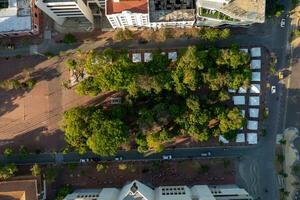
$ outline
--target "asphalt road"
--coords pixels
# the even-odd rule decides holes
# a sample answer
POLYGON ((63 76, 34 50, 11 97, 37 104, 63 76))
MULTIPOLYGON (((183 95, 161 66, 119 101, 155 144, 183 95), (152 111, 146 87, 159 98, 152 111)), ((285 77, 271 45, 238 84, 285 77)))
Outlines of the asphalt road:
MULTIPOLYGON (((297 94, 286 97, 287 91, 284 84, 280 84, 276 78, 270 78, 270 83, 277 86, 277 95, 272 95, 267 91, 266 103, 270 111, 270 115, 268 120, 265 125, 268 133, 266 137, 260 138, 259 145, 248 147, 235 147, 224 149, 224 147, 212 148, 202 148, 166 150, 163 154, 170 155, 175 159, 203 159, 208 157, 201 157, 201 153, 211 152, 211 157, 236 157, 240 158, 239 171, 239 184, 246 188, 254 198, 259 198, 265 200, 279 200, 277 184, 277 178, 274 167, 274 158, 276 135, 282 132, 286 124, 289 126, 300 126, 298 118, 293 115, 295 109, 299 110, 300 117, 300 101, 296 100, 300 98, 300 89, 297 94), (286 105, 288 106, 286 118, 284 116, 286 105), (266 194, 265 189, 269 190, 266 194)), ((267 19, 266 23, 254 25, 247 28, 241 28, 237 30, 238 33, 233 35, 230 39, 216 42, 215 45, 220 46, 228 46, 233 43, 237 43, 241 46, 262 46, 273 52, 277 55, 278 62, 276 66, 277 71, 287 66, 287 55, 289 51, 288 40, 288 35, 290 28, 288 19, 285 28, 280 28, 280 22, 281 18, 273 18, 267 19)), ((7 157, 0 156, 0 163, 13 162, 17 164, 50 163, 63 163, 78 162, 82 156, 73 153, 68 155, 58 154, 50 154, 30 155, 26 158, 20 158, 19 156, 7 157)), ((195 44, 199 44, 199 40, 184 40, 169 40, 165 43, 159 44, 149 43, 143 45, 133 42, 111 45, 116 48, 145 49, 158 48, 177 48, 195 44)), ((161 159, 162 154, 153 154, 146 157, 133 151, 128 152, 121 152, 117 155, 129 160, 138 160, 161 159)), ((290 6, 290 1, 283 1, 288 11, 290 6)), ((28 54, 29 48, 18 51, 28 54)), ((13 52, 6 52, 0 51, 1 55, 11 54, 13 52)), ((300 57, 300 50, 296 50, 294 54, 300 57)), ((296 66, 300 74, 300 62, 296 66)), ((83 157, 95 157, 91 153, 83 157)), ((115 158, 100 158, 104 160, 112 160, 115 158)), ((45 45, 38 48, 45 51, 45 45)), ((60 46, 55 49, 60 51, 60 46)), ((67 47, 63 46, 61 48, 65 49, 67 47)), ((292 81, 296 80, 297 75, 292 81)), ((287 15, 286 11, 283 16, 287 15)), ((104 44, 109 46, 110 44, 104 44)))

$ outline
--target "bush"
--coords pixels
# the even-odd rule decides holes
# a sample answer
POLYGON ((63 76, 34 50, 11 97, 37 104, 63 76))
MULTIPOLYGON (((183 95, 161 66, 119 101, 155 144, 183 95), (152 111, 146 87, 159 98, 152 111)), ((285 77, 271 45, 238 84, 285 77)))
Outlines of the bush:
POLYGON ((23 87, 29 89, 29 90, 33 89, 33 88, 36 83, 36 81, 32 79, 30 79, 28 80, 23 83, 23 87))
POLYGON ((171 33, 170 29, 164 28, 160 28, 160 29, 156 31, 155 36, 155 41, 158 42, 164 42, 169 38, 171 37, 171 33))
POLYGON ((75 36, 73 34, 69 33, 67 35, 66 33, 63 39, 63 42, 67 44, 71 44, 76 42, 77 40, 75 36))
POLYGON ((64 187, 60 187, 57 193, 55 200, 63 200, 68 194, 72 193, 72 190, 70 186, 62 186, 64 187))
POLYGON ((10 156, 14 153, 13 149, 10 148, 6 148, 3 153, 5 156, 10 156))
POLYGON ((141 38, 143 38, 145 40, 149 41, 153 41, 155 38, 155 31, 152 29, 146 29, 144 30, 143 30, 141 34, 141 38))
POLYGON ((41 169, 39 165, 38 164, 34 164, 30 170, 33 176, 36 176, 40 175, 41 171, 41 169))
POLYGON ((122 171, 127 169, 127 164, 123 163, 122 163, 118 165, 119 170, 123 170, 122 171))
POLYGON ((118 41, 122 41, 131 40, 133 39, 133 35, 132 31, 131 31, 128 29, 119 29, 115 30, 113 37, 113 40, 118 41))
POLYGON ((28 156, 30 152, 29 152, 28 148, 23 145, 21 145, 19 149, 20 158, 26 158, 28 156))
POLYGON ((107 169, 107 165, 105 164, 97 164, 96 167, 96 171, 99 172, 107 169))
POLYGON ((17 80, 11 79, 12 80, 7 80, 5 81, 0 84, 0 88, 7 90, 15 89, 19 89, 22 88, 22 84, 17 80))

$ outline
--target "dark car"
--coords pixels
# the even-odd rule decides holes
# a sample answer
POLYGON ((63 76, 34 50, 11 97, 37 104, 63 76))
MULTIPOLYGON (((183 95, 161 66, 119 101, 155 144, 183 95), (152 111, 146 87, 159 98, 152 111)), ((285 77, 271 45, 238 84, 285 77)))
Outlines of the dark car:
POLYGON ((91 159, 95 162, 101 161, 102 160, 98 157, 92 157, 91 159))

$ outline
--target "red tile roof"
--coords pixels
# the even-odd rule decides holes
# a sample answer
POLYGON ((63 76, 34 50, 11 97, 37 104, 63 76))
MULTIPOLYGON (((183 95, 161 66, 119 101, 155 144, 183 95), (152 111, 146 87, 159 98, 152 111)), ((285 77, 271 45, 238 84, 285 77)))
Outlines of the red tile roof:
POLYGON ((114 2, 114 0, 107 0, 107 14, 111 14, 122 13, 122 11, 129 11, 137 13, 141 13, 145 14, 148 13, 148 0, 119 0, 119 2, 114 2))

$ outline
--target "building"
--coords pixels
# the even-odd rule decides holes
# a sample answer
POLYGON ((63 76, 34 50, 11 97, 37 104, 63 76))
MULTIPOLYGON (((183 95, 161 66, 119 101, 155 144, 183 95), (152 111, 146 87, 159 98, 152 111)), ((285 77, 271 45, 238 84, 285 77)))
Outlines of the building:
POLYGON ((40 29, 40 14, 38 10, 34 6, 34 1, 26 0, 0 0, 0 37, 11 37, 29 35, 34 35, 39 33, 40 29))
POLYGON ((148 27, 150 26, 149 19, 149 11, 148 0, 106 0, 105 13, 105 14, 113 28, 139 27, 148 27))
POLYGON ((97 6, 98 10, 105 5, 103 0, 37 0, 35 4, 39 8, 51 18, 60 26, 67 26, 70 24, 77 28, 78 32, 80 29, 80 27, 84 27, 85 29, 90 31, 94 29, 94 15, 100 15, 99 12, 94 14, 90 7, 90 3, 97 6))
POLYGON ((38 200, 39 192, 40 187, 38 183, 38 180, 34 178, 24 178, 18 179, 21 177, 19 177, 14 180, 8 181, 1 181, 0 184, 0 199, 3 200, 18 200, 16 199, 25 200, 38 200))
POLYGON ((204 185, 196 185, 191 187, 183 186, 162 186, 155 188, 150 187, 140 182, 135 180, 127 184, 121 189, 115 188, 107 188, 92 190, 77 190, 72 193, 66 196, 64 200, 254 200, 245 190, 233 185, 210 186, 204 185))
POLYGON ((196 26, 218 26, 227 24, 230 25, 249 25, 255 23, 263 23, 265 20, 265 14, 266 0, 197 0, 196 4, 197 10, 197 17, 196 26))
POLYGON ((194 25, 195 21, 195 9, 196 5, 195 4, 195 0, 149 0, 149 4, 150 12, 149 11, 150 18, 150 25, 152 28, 169 27, 191 27, 194 25))

